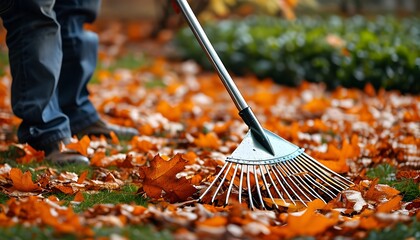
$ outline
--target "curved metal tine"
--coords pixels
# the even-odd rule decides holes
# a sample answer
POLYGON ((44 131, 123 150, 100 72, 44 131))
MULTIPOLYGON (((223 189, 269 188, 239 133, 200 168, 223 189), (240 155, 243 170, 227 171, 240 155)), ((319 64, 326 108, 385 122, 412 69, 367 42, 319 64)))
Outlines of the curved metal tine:
POLYGON ((305 159, 301 156, 298 156, 299 160, 301 160, 300 163, 302 163, 317 179, 322 180, 322 182, 326 184, 328 187, 337 192, 340 192, 344 187, 341 185, 336 183, 332 177, 328 175, 326 171, 317 167, 318 166, 313 165, 312 161, 317 161, 315 160, 305 159))
MULTIPOLYGON (((262 168, 260 165, 260 171, 264 184, 265 187, 267 191, 270 198, 274 204, 277 209, 279 208, 272 195, 270 191, 269 186, 266 180, 265 175, 262 170, 262 168)), ((267 167, 264 164, 265 168, 267 167)))
POLYGON ((259 184, 257 172, 257 168, 255 164, 253 167, 256 185, 258 195, 262 208, 265 209, 265 204, 264 206, 263 198, 261 192, 261 190, 259 184))
POLYGON ((236 164, 232 178, 229 185, 228 191, 226 196, 225 205, 229 204, 228 203, 229 198, 231 191, 234 181, 234 179, 236 176, 237 171, 239 166, 239 164, 236 164))
POLYGON ((277 166, 281 165, 279 164, 278 163, 276 167, 275 165, 274 168, 279 173, 281 177, 284 181, 285 183, 293 193, 299 200, 301 202, 306 206, 307 206, 305 202, 302 199, 296 192, 289 184, 286 179, 285 179, 283 175, 280 171, 277 166))
POLYGON ((309 176, 303 171, 297 167, 295 165, 294 160, 289 160, 291 161, 287 161, 286 164, 289 164, 292 169, 296 172, 300 172, 305 174, 304 175, 303 178, 300 174, 295 177, 299 178, 301 183, 303 184, 306 189, 306 190, 312 197, 320 199, 325 203, 327 202, 306 182, 308 181, 312 182, 311 176, 309 176))
POLYGON ((244 166, 240 164, 237 165, 240 165, 241 171, 240 179, 239 188, 239 203, 242 203, 242 186, 244 171, 244 166))
MULTIPOLYGON (((296 205, 296 203, 291 196, 287 190, 282 183, 282 180, 280 180, 276 172, 277 171, 276 166, 272 165, 274 166, 270 166, 270 169, 275 169, 273 170, 272 171, 277 181, 281 186, 282 188, 285 192, 294 205, 296 205)), ((281 196, 283 195, 279 194, 282 198, 285 203, 287 201, 281 196)), ((280 175, 282 175, 281 172, 280 175)), ((284 181, 286 182, 285 179, 284 181)))
POLYGON ((302 164, 304 165, 309 169, 311 169, 311 173, 317 174, 317 177, 321 180, 322 180, 326 183, 332 188, 337 191, 341 191, 340 190, 336 188, 344 188, 346 185, 341 181, 334 179, 334 176, 338 175, 338 174, 330 170, 323 165, 322 164, 318 164, 317 160, 314 159, 304 155, 301 155, 297 157, 300 159, 302 164))
POLYGON ((247 165, 247 179, 248 191, 249 197, 250 207, 253 211, 254 207, 252 197, 251 191, 250 176, 249 165, 247 165))
POLYGON ((312 164, 314 167, 318 167, 322 169, 323 171, 328 173, 332 175, 337 177, 339 179, 334 179, 335 181, 336 182, 348 187, 354 183, 339 174, 333 171, 319 162, 317 160, 310 156, 305 153, 304 152, 301 156, 306 160, 303 161, 305 161, 312 164))
POLYGON ((210 202, 214 202, 215 198, 216 198, 217 194, 221 188, 226 178, 233 163, 231 162, 230 161, 229 166, 224 175, 219 185, 214 194, 212 198, 212 201, 210 202))
POLYGON ((298 189, 298 191, 302 193, 302 194, 308 201, 312 201, 313 200, 304 193, 309 191, 308 190, 304 191, 305 186, 303 186, 303 183, 297 174, 299 174, 300 173, 296 171, 292 171, 288 163, 290 160, 286 161, 284 161, 284 169, 289 176, 293 185, 298 189), (298 182, 299 184, 299 185, 297 184, 298 182))
MULTIPOLYGON (((284 198, 282 193, 280 193, 279 188, 278 190, 277 185, 273 179, 268 168, 267 165, 264 165, 266 169, 266 173, 267 172, 272 184, 275 189, 277 193, 284 202, 286 202, 284 198)), ((275 172, 274 173, 275 175, 275 172)))
POLYGON ((348 188, 350 186, 341 181, 339 181, 328 175, 327 173, 329 173, 336 176, 341 176, 334 172, 329 169, 314 159, 305 154, 306 155, 301 155, 296 157, 305 162, 308 164, 306 166, 312 170, 313 171, 309 171, 314 174, 317 178, 322 180, 329 186, 338 192, 340 192, 344 189, 348 188), (339 189, 336 188, 338 187, 339 189))
MULTIPOLYGON (((326 194, 331 198, 335 198, 336 193, 335 195, 329 188, 324 188, 326 187, 322 185, 318 182, 310 175, 305 177, 311 182, 315 185, 316 185, 318 189, 319 189, 326 194)), ((295 163, 296 162, 292 161, 293 165, 294 163, 296 167, 302 171, 308 171, 305 169, 301 166, 301 162, 299 161, 295 163)))
POLYGON ((313 161, 312 162, 322 168, 326 171, 332 174, 333 175, 338 177, 342 182, 344 184, 348 187, 354 184, 354 183, 342 176, 333 171, 322 164, 320 163, 316 160, 310 156, 305 153, 301 154, 308 159, 313 161))
POLYGON ((225 167, 226 168, 228 164, 228 162, 226 162, 220 171, 216 176, 214 180, 212 182, 208 187, 204 193, 199 197, 199 201, 201 201, 205 195, 209 192, 211 188, 217 181, 221 175, 224 171, 225 167))

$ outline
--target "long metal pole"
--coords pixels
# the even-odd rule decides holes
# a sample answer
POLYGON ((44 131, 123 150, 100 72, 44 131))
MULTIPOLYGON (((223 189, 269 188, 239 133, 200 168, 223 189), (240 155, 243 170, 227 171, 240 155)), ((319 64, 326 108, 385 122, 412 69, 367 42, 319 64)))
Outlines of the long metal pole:
POLYGON ((187 21, 200 44, 205 51, 209 59, 212 63, 222 81, 224 85, 239 111, 240 111, 248 107, 248 105, 241 94, 236 85, 230 76, 224 65, 217 54, 209 40, 200 24, 188 3, 187 0, 177 0, 178 3, 187 21))
POLYGON ((274 150, 263 128, 255 116, 253 112, 244 99, 216 52, 188 3, 187 0, 176 0, 180 8, 197 39, 215 68, 221 80, 239 111, 241 117, 251 130, 255 140, 261 144, 270 154, 275 155, 274 150))

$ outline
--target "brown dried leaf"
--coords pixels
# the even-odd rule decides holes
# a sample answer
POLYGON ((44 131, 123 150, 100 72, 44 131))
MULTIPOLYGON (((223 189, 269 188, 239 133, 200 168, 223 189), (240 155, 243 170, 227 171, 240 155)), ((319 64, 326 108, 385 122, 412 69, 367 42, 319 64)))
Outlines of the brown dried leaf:
POLYGON ((141 167, 141 171, 143 171, 145 176, 143 184, 143 188, 147 195, 152 198, 155 199, 163 198, 171 203, 185 201, 197 191, 193 186, 185 177, 177 178, 177 174, 184 170, 188 161, 182 158, 181 154, 177 154, 167 162, 157 154, 151 162, 150 167, 141 167))

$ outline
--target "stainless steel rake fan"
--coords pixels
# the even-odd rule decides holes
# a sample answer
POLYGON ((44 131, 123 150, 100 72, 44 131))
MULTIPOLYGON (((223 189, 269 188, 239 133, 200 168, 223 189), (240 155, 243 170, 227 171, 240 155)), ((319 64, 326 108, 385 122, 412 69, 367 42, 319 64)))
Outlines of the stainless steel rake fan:
POLYGON ((341 191, 352 185, 350 181, 329 169, 305 153, 303 149, 293 144, 263 128, 242 96, 217 54, 189 5, 187 0, 176 0, 191 29, 205 52, 212 63, 229 94, 239 111, 240 116, 250 129, 238 147, 226 161, 222 168, 205 192, 200 196, 199 200, 203 200, 208 193, 212 192, 211 202, 221 203, 219 197, 223 195, 222 204, 227 205, 232 192, 237 192, 240 203, 243 195, 247 194, 249 198, 249 205, 252 209, 256 207, 266 208, 266 203, 278 208, 277 199, 294 204, 299 201, 306 205, 306 202, 318 198, 324 201, 329 198, 333 198, 341 191), (255 191, 257 196, 252 196, 255 191))

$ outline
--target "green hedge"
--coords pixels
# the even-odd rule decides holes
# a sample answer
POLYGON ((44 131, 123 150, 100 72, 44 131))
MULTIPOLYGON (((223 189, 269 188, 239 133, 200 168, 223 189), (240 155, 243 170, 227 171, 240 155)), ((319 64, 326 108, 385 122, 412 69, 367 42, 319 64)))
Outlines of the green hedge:
MULTIPOLYGON (((369 82, 376 88, 395 89, 405 92, 420 93, 420 19, 416 18, 404 19, 397 19, 390 17, 379 17, 369 20, 360 16, 345 19, 338 17, 321 18, 307 17, 300 18, 295 21, 288 21, 270 17, 254 17, 238 20, 227 20, 205 25, 205 30, 227 68, 236 74, 252 73, 261 78, 268 77, 279 83, 289 85, 297 85, 303 80, 314 82, 325 82, 329 88, 333 88, 339 85, 347 87, 363 87, 369 82), (335 45, 327 42, 335 36, 343 40, 342 45, 335 45)), ((174 42, 184 57, 194 59, 206 68, 211 68, 209 62, 188 28, 184 28, 178 33, 174 42)))

